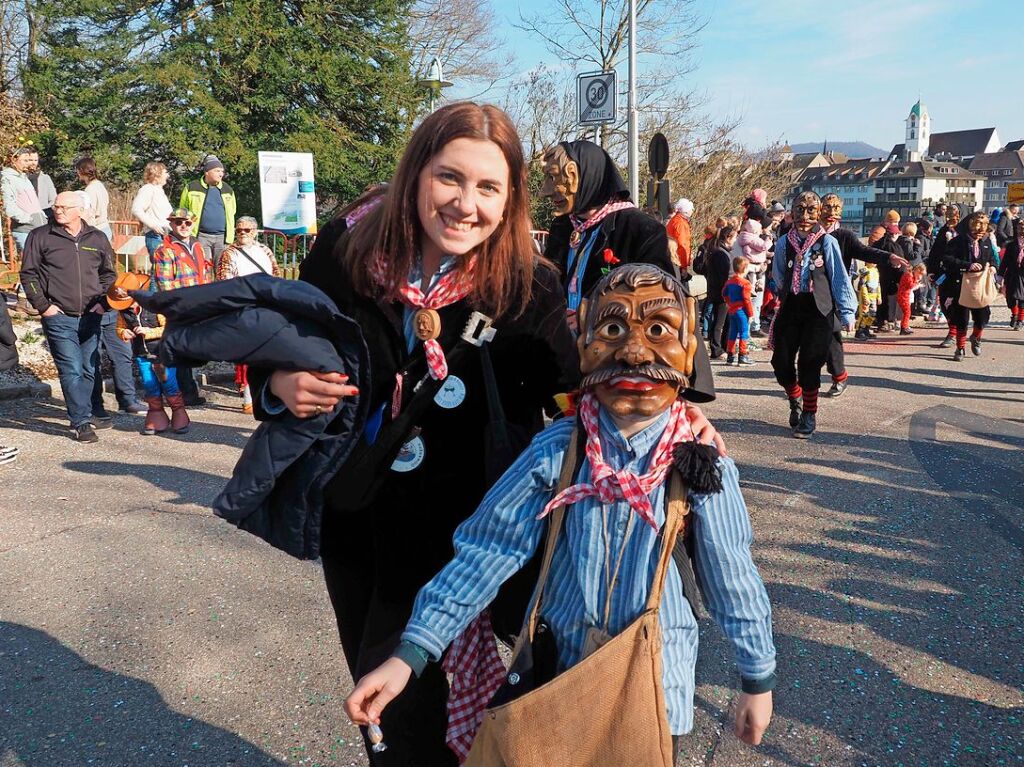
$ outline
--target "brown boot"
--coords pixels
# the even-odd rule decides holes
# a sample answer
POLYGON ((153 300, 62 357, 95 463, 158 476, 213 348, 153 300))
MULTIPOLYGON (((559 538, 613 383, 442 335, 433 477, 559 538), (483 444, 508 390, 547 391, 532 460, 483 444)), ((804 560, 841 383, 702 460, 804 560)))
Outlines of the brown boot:
POLYGON ((146 397, 146 402, 149 408, 145 419, 144 426, 141 432, 144 435, 154 435, 164 431, 170 426, 170 421, 167 414, 164 409, 162 396, 146 397))
POLYGON ((171 409, 171 414, 170 425, 175 434, 184 434, 188 432, 190 427, 190 420, 185 408, 183 397, 180 393, 175 395, 165 397, 171 409))

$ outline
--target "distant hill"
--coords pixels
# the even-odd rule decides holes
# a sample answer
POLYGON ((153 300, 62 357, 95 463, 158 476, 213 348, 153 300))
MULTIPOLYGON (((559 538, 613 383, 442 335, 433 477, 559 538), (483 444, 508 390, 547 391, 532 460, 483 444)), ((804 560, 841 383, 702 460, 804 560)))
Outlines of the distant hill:
MULTIPOLYGON (((852 159, 875 158, 887 157, 888 150, 884 150, 863 142, 857 141, 847 142, 830 140, 827 147, 829 151, 841 152, 852 159)), ((810 143, 790 144, 794 153, 799 154, 822 151, 824 142, 810 143)))

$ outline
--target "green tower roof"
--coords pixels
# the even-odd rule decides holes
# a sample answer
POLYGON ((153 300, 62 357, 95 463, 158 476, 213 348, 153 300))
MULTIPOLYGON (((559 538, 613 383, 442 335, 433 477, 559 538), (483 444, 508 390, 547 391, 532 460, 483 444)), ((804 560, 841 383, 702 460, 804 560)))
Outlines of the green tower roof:
POLYGON ((922 106, 920 98, 911 109, 911 114, 915 115, 920 119, 922 111, 922 106))

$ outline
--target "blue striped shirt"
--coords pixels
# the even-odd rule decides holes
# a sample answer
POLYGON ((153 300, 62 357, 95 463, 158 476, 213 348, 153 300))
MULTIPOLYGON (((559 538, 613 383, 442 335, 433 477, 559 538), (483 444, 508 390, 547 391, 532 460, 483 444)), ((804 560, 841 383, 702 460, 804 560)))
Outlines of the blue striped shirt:
MULTIPOLYGON (((423 647, 434 660, 494 597, 500 585, 527 562, 542 542, 545 522, 536 518, 556 488, 573 425, 572 419, 559 420, 540 433, 484 499, 476 512, 455 530, 455 557, 420 591, 402 639, 423 647)), ((608 634, 617 635, 643 612, 657 565, 662 539, 622 501, 607 505, 588 497, 569 508, 563 533, 558 540, 541 613, 550 625, 557 641, 560 668, 565 669, 580 661, 588 626, 603 626, 608 575, 623 550, 619 580, 613 592, 608 634)), ((732 459, 721 458, 724 491, 711 495, 691 495, 693 525, 700 578, 707 607, 732 643, 740 675, 753 681, 770 677, 776 670, 769 599, 751 556, 752 530, 732 459)), ((688 733, 693 727, 694 670, 698 645, 698 626, 683 592, 677 569, 671 566, 661 604, 664 683, 671 733, 688 733)), ((666 425, 668 413, 637 434, 625 439, 602 409, 600 416, 603 458, 616 470, 626 467, 640 475, 647 470, 651 454, 666 425)), ((650 496, 660 526, 665 520, 665 485, 650 496)), ((583 458, 577 480, 590 481, 589 462, 583 458)))

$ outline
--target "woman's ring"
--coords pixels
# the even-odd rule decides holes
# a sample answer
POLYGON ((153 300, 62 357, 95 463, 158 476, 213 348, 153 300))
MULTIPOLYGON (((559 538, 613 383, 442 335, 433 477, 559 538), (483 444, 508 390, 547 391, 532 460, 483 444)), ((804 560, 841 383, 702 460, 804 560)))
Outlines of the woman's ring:
POLYGON ((314 414, 315 416, 319 416, 323 413, 323 409, 321 405, 316 405, 314 410, 314 414))

